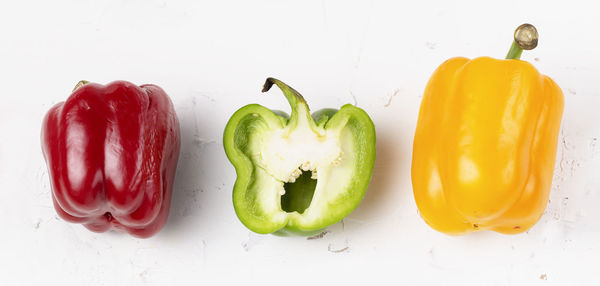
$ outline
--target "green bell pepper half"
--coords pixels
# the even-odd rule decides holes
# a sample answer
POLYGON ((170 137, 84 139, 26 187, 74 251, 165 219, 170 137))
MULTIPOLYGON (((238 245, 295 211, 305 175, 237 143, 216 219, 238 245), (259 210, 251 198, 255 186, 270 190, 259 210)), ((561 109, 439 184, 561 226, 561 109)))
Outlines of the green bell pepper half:
POLYGON ((363 198, 370 181, 374 165, 376 139, 374 125, 367 113, 360 108, 347 104, 338 109, 323 109, 311 114, 305 99, 296 91, 277 79, 267 78, 262 92, 268 91, 274 83, 282 90, 291 107, 291 117, 280 111, 272 111, 258 104, 249 104, 236 111, 230 119, 225 129, 223 142, 226 155, 235 168, 237 176, 233 191, 233 203, 237 216, 247 228, 257 233, 293 234, 310 235, 340 221, 355 209, 363 198))

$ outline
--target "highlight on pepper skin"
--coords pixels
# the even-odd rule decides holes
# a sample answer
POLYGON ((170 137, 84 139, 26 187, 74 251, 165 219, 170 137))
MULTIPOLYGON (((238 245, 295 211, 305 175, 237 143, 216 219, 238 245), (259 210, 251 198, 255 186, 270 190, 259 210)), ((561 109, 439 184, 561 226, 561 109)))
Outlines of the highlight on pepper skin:
POLYGON ((224 131, 224 149, 237 174, 233 192, 233 203, 238 218, 249 229, 258 233, 291 234, 308 235, 315 234, 330 225, 338 222, 355 209, 363 198, 371 178, 375 157, 375 128, 369 116, 361 109, 349 104, 342 106, 339 110, 324 109, 311 114, 305 99, 298 92, 277 79, 268 78, 262 92, 268 91, 273 85, 279 86, 291 107, 291 116, 279 111, 272 111, 258 104, 249 104, 236 111, 230 119, 224 131))
POLYGON ((116 81, 105 85, 80 81, 66 101, 59 103, 50 109, 44 119, 41 135, 42 149, 48 168, 55 209, 61 218, 69 222, 78 223, 95 232, 103 232, 113 229, 129 233, 134 236, 144 238, 152 236, 164 226, 168 217, 173 183, 180 147, 180 132, 179 123, 171 101, 165 92, 155 84, 138 86, 124 81, 116 81))
POLYGON ((539 73, 530 63, 519 60, 523 49, 533 49, 537 44, 538 35, 534 27, 525 23, 515 30, 515 39, 505 61, 484 57, 472 59, 458 57, 450 59, 440 65, 431 77, 426 87, 420 109, 413 145, 412 180, 414 195, 421 216, 432 228, 448 234, 459 235, 480 230, 490 230, 507 234, 521 233, 529 229, 539 220, 547 205, 553 175, 558 137, 563 110, 564 100, 560 87, 550 78, 539 73))

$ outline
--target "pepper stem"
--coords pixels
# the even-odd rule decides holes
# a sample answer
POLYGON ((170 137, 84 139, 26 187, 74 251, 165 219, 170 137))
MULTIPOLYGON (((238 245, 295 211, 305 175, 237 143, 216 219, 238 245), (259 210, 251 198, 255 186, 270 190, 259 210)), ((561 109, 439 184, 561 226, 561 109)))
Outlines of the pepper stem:
POLYGON ((75 86, 72 91, 73 92, 80 88, 86 84, 87 84, 90 82, 86 80, 80 80, 75 86))
POLYGON ((525 23, 517 27, 514 33, 514 40, 512 44, 506 57, 506 59, 520 59, 523 50, 530 50, 534 49, 537 45, 539 36, 536 29, 533 25, 525 23))
POLYGON ((288 101, 291 107, 291 113, 290 118, 288 122, 289 125, 295 125, 299 119, 299 106, 301 105, 305 107, 304 112, 308 114, 307 116, 310 117, 310 114, 308 113, 309 109, 305 100, 301 94, 286 84, 275 78, 269 77, 266 81, 263 87, 262 92, 267 92, 274 84, 278 86, 282 91, 284 95, 288 101))
POLYGON ((263 86, 262 93, 269 91, 273 84, 277 85, 282 91, 292 107, 293 107, 299 102, 304 102, 305 104, 305 101, 301 94, 286 84, 279 80, 271 77, 267 78, 263 86))

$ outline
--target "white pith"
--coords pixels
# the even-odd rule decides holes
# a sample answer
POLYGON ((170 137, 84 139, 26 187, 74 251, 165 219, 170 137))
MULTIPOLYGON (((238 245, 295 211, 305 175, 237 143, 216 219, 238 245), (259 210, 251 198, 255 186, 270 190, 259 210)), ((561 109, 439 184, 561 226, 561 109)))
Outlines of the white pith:
POLYGON ((343 158, 343 153, 338 143, 336 134, 328 134, 338 132, 329 132, 317 127, 317 133, 312 129, 307 120, 300 120, 294 130, 290 132, 286 129, 274 130, 265 138, 258 157, 258 164, 265 169, 268 173, 279 181, 293 183, 302 173, 302 171, 313 171, 313 176, 317 178, 318 170, 331 165, 339 164, 343 158))
POLYGON ((260 169, 259 173, 262 173, 270 178, 261 177, 260 201, 263 209, 273 211, 276 220, 290 218, 289 224, 306 225, 316 223, 327 209, 328 204, 336 200, 346 187, 347 182, 353 171, 353 157, 352 153, 353 145, 350 132, 343 132, 343 128, 331 130, 316 126, 312 118, 303 115, 308 113, 305 106, 298 106, 299 115, 296 127, 264 131, 263 136, 257 139, 261 142, 253 145, 257 147, 254 160, 260 169), (288 213, 281 209, 281 196, 285 194, 284 183, 293 183, 305 171, 312 171, 312 179, 317 179, 317 185, 310 206, 301 214, 296 212, 288 213))

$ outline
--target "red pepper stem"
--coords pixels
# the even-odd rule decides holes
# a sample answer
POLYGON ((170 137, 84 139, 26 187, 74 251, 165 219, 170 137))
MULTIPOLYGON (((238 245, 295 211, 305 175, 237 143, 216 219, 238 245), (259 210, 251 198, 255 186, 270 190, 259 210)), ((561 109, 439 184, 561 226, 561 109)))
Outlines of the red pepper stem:
POLYGON ((80 80, 75 86, 72 91, 73 92, 80 88, 86 84, 87 84, 90 82, 86 80, 80 80))
POLYGON ((506 57, 506 59, 520 59, 523 50, 530 50, 534 49, 537 45, 539 36, 537 30, 533 25, 529 24, 522 24, 515 30, 514 35, 514 40, 512 44, 506 57))

